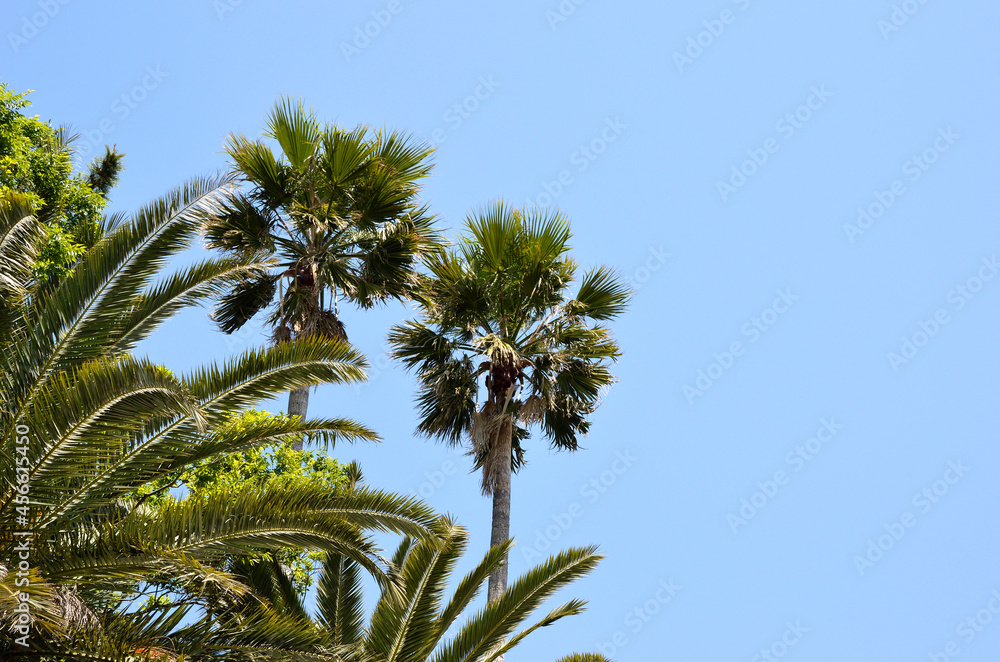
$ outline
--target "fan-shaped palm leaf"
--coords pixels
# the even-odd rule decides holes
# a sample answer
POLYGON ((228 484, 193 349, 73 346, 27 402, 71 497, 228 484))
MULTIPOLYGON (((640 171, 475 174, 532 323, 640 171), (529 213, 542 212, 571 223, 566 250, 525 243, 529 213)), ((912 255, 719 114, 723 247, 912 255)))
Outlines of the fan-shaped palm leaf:
MULTIPOLYGON (((483 493, 494 496, 493 543, 509 537, 510 473, 522 465, 529 428, 537 426, 555 449, 576 450, 604 391, 614 380, 608 365, 619 357, 619 346, 603 323, 623 313, 630 295, 627 285, 606 266, 585 273, 574 299, 568 292, 578 266, 568 255, 571 236, 568 220, 559 212, 514 209, 499 201, 470 215, 465 232, 452 250, 429 255, 425 261, 431 273, 419 298, 421 319, 394 326, 389 335, 394 357, 418 375, 418 432, 454 444, 467 440, 482 477, 483 493)), ((500 567, 491 582, 490 599, 498 598, 506 582, 505 569, 500 567)))

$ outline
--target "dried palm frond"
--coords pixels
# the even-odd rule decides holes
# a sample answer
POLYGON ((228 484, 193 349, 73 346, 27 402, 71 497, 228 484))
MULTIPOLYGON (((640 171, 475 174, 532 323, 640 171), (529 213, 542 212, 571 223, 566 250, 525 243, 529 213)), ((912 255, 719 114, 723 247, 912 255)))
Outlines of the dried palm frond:
POLYGON ((472 414, 469 433, 472 444, 472 453, 478 457, 481 450, 489 446, 490 428, 491 424, 494 419, 494 406, 492 402, 487 401, 480 410, 472 414))
POLYGON ((15 626, 22 625, 23 614, 19 614, 15 609, 20 600, 19 595, 26 592, 30 595, 31 610, 27 613, 31 628, 44 631, 48 636, 66 639, 78 632, 94 632, 100 629, 99 620, 81 599, 74 586, 62 586, 54 588, 42 578, 34 568, 28 573, 29 583, 16 589, 6 566, 0 564, 0 632, 11 634, 15 632, 15 626))
POLYGON ((272 341, 275 345, 291 341, 292 337, 291 331, 284 323, 274 328, 272 335, 272 341))
POLYGON ((318 333, 328 338, 341 340, 345 342, 348 340, 344 323, 340 321, 335 313, 327 310, 321 310, 318 315, 318 319, 316 323, 316 329, 318 333))
POLYGON ((546 408, 544 399, 538 396, 533 394, 526 399, 521 406, 517 419, 521 423, 525 425, 530 425, 534 423, 539 423, 543 421, 546 408))
POLYGON ((54 601, 61 616, 63 626, 67 632, 90 632, 100 629, 100 622, 95 615, 80 598, 75 587, 69 586, 64 586, 56 590, 54 596, 54 601))
POLYGON ((469 454, 473 456, 476 463, 475 468, 482 471, 481 489, 484 495, 488 496, 492 495, 500 479, 509 476, 511 469, 513 422, 508 415, 495 415, 487 409, 492 407, 488 402, 483 411, 474 413, 470 433, 472 440, 472 448, 469 454))

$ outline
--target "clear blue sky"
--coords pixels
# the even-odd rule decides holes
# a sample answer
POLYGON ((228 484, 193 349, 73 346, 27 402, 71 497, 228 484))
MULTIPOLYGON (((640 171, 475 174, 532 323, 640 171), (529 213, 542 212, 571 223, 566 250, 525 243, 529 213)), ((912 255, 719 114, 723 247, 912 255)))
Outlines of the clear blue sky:
MULTIPOLYGON (((438 144, 437 169, 424 194, 447 228, 457 228, 468 210, 496 198, 557 204, 573 221, 575 254, 582 263, 615 265, 637 282, 635 306, 615 327, 626 353, 582 453, 557 455, 532 442, 527 467, 514 480, 512 575, 525 570, 536 548, 599 543, 608 557, 595 574, 565 594, 591 599, 589 612, 535 634, 511 659, 543 660, 600 646, 616 660, 755 660, 762 650, 789 660, 997 660, 1000 646, 1000 599, 1000 468, 998 394, 1000 280, 990 262, 1000 256, 998 91, 1000 6, 987 2, 805 2, 748 0, 676 3, 582 1, 445 3, 375 0, 354 3, 185 0, 156 3, 11 0, 5 4, 1 76, 17 90, 32 88, 35 112, 126 151, 128 164, 113 208, 131 210, 187 178, 223 168, 222 141, 232 130, 256 135, 276 96, 297 94, 328 120, 406 129, 438 144)), ((466 458, 413 436, 412 378, 384 360, 386 330, 408 312, 399 306, 368 313, 344 311, 348 333, 376 367, 364 388, 321 387, 311 403, 317 413, 352 416, 376 427, 386 439, 380 447, 340 447, 338 457, 361 460, 372 485, 423 493, 470 528, 477 554, 488 545, 489 510, 466 458)), ((258 333, 226 339, 197 310, 171 323, 146 346, 152 356, 179 370, 264 341, 258 333)))

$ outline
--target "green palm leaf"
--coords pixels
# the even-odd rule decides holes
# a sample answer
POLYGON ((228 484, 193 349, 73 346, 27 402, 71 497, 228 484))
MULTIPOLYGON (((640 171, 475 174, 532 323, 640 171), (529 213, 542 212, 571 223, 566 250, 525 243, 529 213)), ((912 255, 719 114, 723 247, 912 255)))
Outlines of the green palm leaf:
POLYGON ((18 298, 24 293, 25 285, 29 280, 37 249, 36 243, 43 230, 35 218, 33 208, 27 196, 18 193, 8 192, 0 201, 0 295, 5 299, 12 297, 18 298))
POLYGON ((269 416, 231 425, 238 413, 289 389, 364 379, 366 364, 361 354, 340 341, 315 336, 245 353, 181 376, 129 352, 176 311, 220 296, 235 285, 266 275, 270 266, 257 251, 234 252, 226 258, 202 261, 164 277, 160 272, 191 242, 208 219, 221 216, 233 198, 224 180, 198 180, 141 210, 126 221, 111 217, 101 226, 108 232, 79 261, 74 271, 51 287, 27 290, 28 272, 42 229, 12 197, 0 205, 0 300, 5 328, 0 336, 0 512, 5 513, 0 532, 9 559, 15 543, 14 528, 31 530, 31 587, 17 587, 10 567, 0 564, 0 657, 17 651, 9 625, 19 595, 30 595, 35 623, 31 655, 51 659, 126 660, 231 656, 249 659, 335 659, 346 652, 308 622, 283 567, 262 565, 261 548, 323 550, 371 573, 391 593, 397 572, 382 559, 371 532, 391 532, 439 544, 437 516, 417 500, 369 489, 334 491, 314 481, 292 478, 153 504, 151 490, 163 491, 190 466, 231 453, 307 434, 325 442, 378 439, 371 429, 347 419, 269 416), (280 617, 262 607, 262 601, 273 601, 298 616, 280 617), (179 597, 176 605, 162 603, 164 595, 179 597), (142 595, 156 600, 136 607, 142 595), (265 569, 271 584, 265 591, 265 569))
POLYGON ((439 523, 439 531, 445 539, 441 545, 404 537, 392 558, 391 565, 398 568, 398 579, 384 588, 361 638, 361 588, 356 572, 347 570, 343 557, 331 554, 326 557, 319 595, 319 624, 328 634, 327 646, 351 646, 344 659, 384 662, 449 662, 457 660, 478 661, 495 660, 540 628, 583 610, 583 601, 574 600, 557 607, 528 627, 518 630, 544 602, 562 587, 592 570, 600 559, 593 548, 567 550, 524 574, 500 600, 490 603, 466 621, 455 636, 446 641, 448 631, 469 606, 492 572, 503 563, 512 541, 490 549, 476 567, 462 578, 445 604, 446 591, 456 567, 468 545, 468 533, 445 516, 439 523))
MULTIPOLYGON (((595 554, 596 548, 578 548, 565 551, 525 574, 512 585, 507 590, 498 600, 490 603, 465 625, 450 644, 433 657, 433 662, 466 662, 495 659, 504 649, 501 643, 514 632, 518 625, 558 590, 567 584, 591 571, 602 558, 595 554)), ((548 624, 565 615, 578 612, 581 603, 573 602, 543 619, 539 625, 548 624)), ((515 637, 515 643, 521 641, 521 637, 515 637)))
POLYGON ((317 606, 319 622, 327 631, 334 646, 355 646, 361 641, 363 630, 363 597, 361 581, 360 567, 356 562, 341 555, 327 554, 317 585, 317 606))

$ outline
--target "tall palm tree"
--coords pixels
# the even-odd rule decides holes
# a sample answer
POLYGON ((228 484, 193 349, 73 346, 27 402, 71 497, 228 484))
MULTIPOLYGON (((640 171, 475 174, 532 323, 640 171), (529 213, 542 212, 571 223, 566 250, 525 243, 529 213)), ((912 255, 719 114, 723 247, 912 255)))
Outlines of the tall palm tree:
MULTIPOLYGON (((454 444, 469 440, 476 468, 482 471, 482 492, 493 497, 491 546, 502 546, 509 537, 511 474, 524 463, 524 448, 531 426, 538 426, 553 448, 574 451, 590 426, 588 418, 598 405, 603 389, 614 381, 608 365, 619 357, 619 346, 602 323, 623 313, 630 296, 629 288, 605 266, 584 273, 574 299, 567 293, 578 266, 568 255, 571 234, 568 221, 559 213, 520 211, 498 202, 467 218, 466 232, 451 251, 430 256, 426 261, 431 274, 420 300, 421 319, 395 326, 389 335, 395 357, 418 374, 419 433, 454 444)), ((498 600, 506 587, 505 565, 491 574, 488 595, 490 601, 498 600)))
POLYGON ((139 343, 175 312, 221 294, 237 282, 266 273, 269 263, 232 258, 206 260, 172 274, 160 275, 166 264, 194 240, 206 216, 217 214, 233 195, 224 181, 198 180, 141 209, 131 219, 107 223, 108 231, 55 286, 44 291, 28 290, 32 265, 45 235, 26 197, 13 194, 0 200, 0 595, 0 658, 15 659, 22 653, 33 659, 136 659, 140 651, 186 650, 203 652, 269 650, 278 644, 267 638, 267 622, 243 626, 239 639, 228 641, 216 615, 248 593, 248 587, 218 565, 220 559, 249 555, 260 548, 312 548, 345 555, 388 587, 393 573, 366 531, 390 531, 425 539, 436 537, 436 516, 420 502, 371 489, 334 492, 303 480, 173 501, 153 510, 140 494, 149 486, 207 458, 311 433, 329 441, 374 438, 372 430, 344 419, 261 418, 251 425, 229 425, 232 415, 295 387, 362 380, 366 364, 360 355, 341 342, 309 337, 267 349, 247 351, 219 365, 211 364, 181 376, 134 354, 139 343), (144 593, 151 587, 166 587, 179 601, 138 610, 125 608, 122 597, 144 593))
MULTIPOLYGON (((385 300, 407 298, 417 281, 415 269, 422 254, 439 247, 432 217, 418 199, 419 181, 430 173, 431 148, 397 132, 373 131, 363 126, 350 131, 331 125, 323 126, 299 103, 288 99, 280 100, 269 114, 265 137, 275 140, 280 150, 276 155, 266 143, 234 134, 225 147, 234 165, 234 172, 247 186, 247 195, 237 198, 207 226, 208 245, 229 254, 276 257, 277 268, 238 284, 215 313, 222 330, 230 334, 269 306, 268 323, 273 326, 275 342, 316 335, 347 340, 337 304, 343 299, 365 309, 385 300)), ((310 391, 301 387, 289 393, 288 415, 306 416, 310 391)))
MULTIPOLYGON (((459 581, 452 576, 468 545, 468 532, 445 517, 440 527, 445 540, 443 544, 404 538, 392 559, 399 570, 400 584, 382 593, 366 623, 359 566, 350 559, 338 554, 327 554, 317 585, 317 621, 309 620, 301 603, 290 609, 286 601, 276 612, 288 614, 288 637, 313 639, 318 654, 339 655, 344 662, 495 662, 535 630, 582 611, 586 602, 574 599, 557 607, 533 624, 523 627, 532 614, 557 591, 593 570, 601 558, 593 548, 570 549, 548 559, 519 578, 501 600, 491 602, 459 625, 459 620, 476 599, 490 574, 503 564, 503 557, 512 542, 488 550, 478 565, 459 581), (458 624, 458 630, 449 637, 449 631, 458 624), (319 631, 308 637, 303 635, 314 629, 319 631), (453 593, 448 597, 446 591, 451 584, 453 593)), ((576 656, 564 659, 569 662, 606 662, 601 656, 576 656)))

